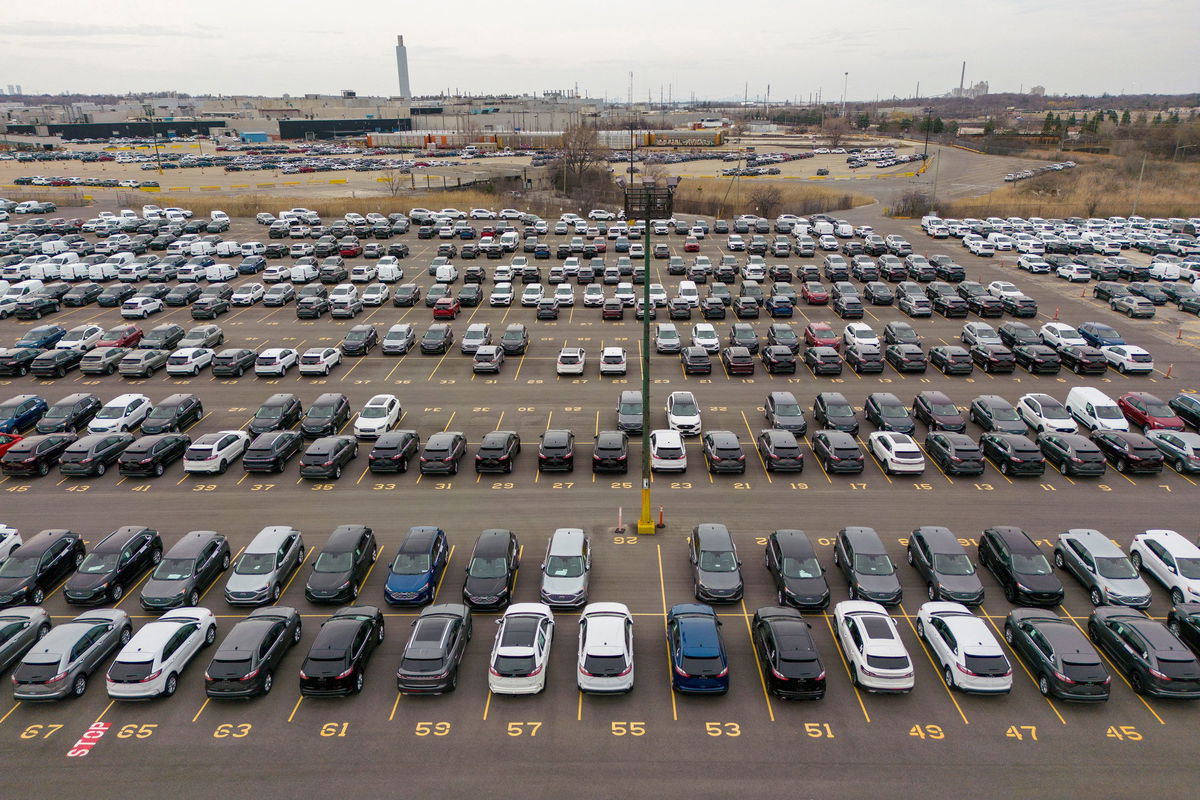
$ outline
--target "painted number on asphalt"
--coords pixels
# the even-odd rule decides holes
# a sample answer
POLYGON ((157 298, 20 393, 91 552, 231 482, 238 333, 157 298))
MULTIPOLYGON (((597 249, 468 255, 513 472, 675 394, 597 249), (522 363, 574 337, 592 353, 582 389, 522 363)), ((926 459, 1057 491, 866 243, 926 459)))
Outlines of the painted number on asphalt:
POLYGON ((804 731, 807 736, 811 738, 836 738, 829 723, 822 723, 808 722, 803 725, 804 731))
POLYGON ((347 734, 349 722, 343 722, 339 723, 335 722, 323 724, 319 732, 321 737, 345 737, 347 734))
POLYGON ((118 731, 116 735, 118 739, 127 739, 131 738, 144 739, 151 737, 157 728, 158 724, 134 724, 123 725, 118 731))
POLYGON ((732 722, 705 722, 705 731, 707 735, 715 737, 723 736, 736 737, 741 735, 740 724, 732 722))
POLYGON ((418 722, 415 724, 414 735, 422 737, 432 735, 441 737, 448 735, 451 729, 451 723, 446 721, 439 721, 437 722, 418 722))
POLYGON ((645 723, 640 721, 612 721, 610 729, 613 736, 623 736, 627 735, 634 736, 643 736, 646 731, 645 723))
POLYGON ((941 740, 945 738, 944 730, 938 725, 931 725, 913 725, 909 732, 909 735, 921 739, 926 739, 941 740))
POLYGON ((536 736, 543 722, 509 722, 507 726, 506 734, 513 737, 524 736, 532 737, 536 736))
POLYGON ((64 726, 61 724, 33 724, 26 727, 20 735, 21 739, 48 739, 64 726))
POLYGON ((234 724, 226 723, 217 726, 213 733, 213 738, 244 738, 249 735, 252 728, 251 723, 242 723, 234 724))
POLYGON ((1137 742, 1143 741, 1144 737, 1133 725, 1123 725, 1121 726, 1109 726, 1106 732, 1106 737, 1122 741, 1137 742))
POLYGON ((1008 727, 1004 736, 1015 739, 1019 741, 1029 740, 1038 741, 1036 726, 1030 725, 1014 725, 1008 727))

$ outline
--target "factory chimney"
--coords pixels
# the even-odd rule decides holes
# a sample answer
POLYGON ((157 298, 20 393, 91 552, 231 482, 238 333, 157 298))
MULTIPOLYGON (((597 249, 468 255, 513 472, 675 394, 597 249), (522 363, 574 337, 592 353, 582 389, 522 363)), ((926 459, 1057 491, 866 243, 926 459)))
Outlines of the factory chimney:
POLYGON ((397 65, 399 89, 399 96, 406 100, 412 97, 410 86, 409 77, 407 53, 402 34, 398 35, 396 49, 395 47, 397 65))

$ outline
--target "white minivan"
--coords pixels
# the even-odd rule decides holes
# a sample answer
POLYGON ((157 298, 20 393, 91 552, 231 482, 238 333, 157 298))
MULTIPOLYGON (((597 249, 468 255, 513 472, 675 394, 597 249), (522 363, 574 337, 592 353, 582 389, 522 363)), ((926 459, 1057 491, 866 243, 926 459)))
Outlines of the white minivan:
POLYGON ((1066 401, 1067 408, 1072 417, 1082 426, 1090 431, 1105 430, 1129 431, 1129 424, 1116 402, 1100 390, 1092 387, 1074 387, 1068 393, 1066 401))

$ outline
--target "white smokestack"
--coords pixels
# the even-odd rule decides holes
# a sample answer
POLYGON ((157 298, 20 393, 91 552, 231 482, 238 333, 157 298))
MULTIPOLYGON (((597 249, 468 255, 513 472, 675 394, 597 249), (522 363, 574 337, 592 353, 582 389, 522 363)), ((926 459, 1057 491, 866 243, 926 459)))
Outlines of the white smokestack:
POLYGON ((402 35, 398 35, 396 49, 395 47, 397 65, 399 88, 399 95, 404 99, 411 99, 412 96, 410 87, 407 54, 402 35))

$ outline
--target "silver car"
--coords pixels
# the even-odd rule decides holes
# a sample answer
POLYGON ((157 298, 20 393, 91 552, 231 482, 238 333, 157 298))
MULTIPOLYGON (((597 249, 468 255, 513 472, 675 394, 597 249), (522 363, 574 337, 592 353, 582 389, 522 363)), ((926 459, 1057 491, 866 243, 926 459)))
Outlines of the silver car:
POLYGON ((540 595, 542 602, 554 607, 576 608, 586 605, 590 572, 590 541, 584 531, 578 528, 560 528, 555 531, 549 543, 545 559, 541 566, 542 576, 540 595))
POLYGON ((1073 529, 1059 535, 1054 551, 1054 565, 1071 573, 1089 593, 1093 605, 1120 605, 1144 610, 1151 604, 1151 591, 1121 549, 1100 531, 1088 529, 1073 529))
POLYGON ((19 606, 6 609, 0 613, 0 672, 6 670, 25 655, 28 650, 51 630, 50 618, 47 612, 40 606, 19 606))
POLYGON ((285 525, 265 527, 247 547, 234 566, 226 584, 225 597, 228 604, 255 606, 264 605, 278 600, 290 575, 303 561, 305 552, 301 532, 285 525))
POLYGON ((70 696, 79 697, 86 691, 88 678, 115 650, 128 642, 132 635, 132 628, 128 614, 121 609, 95 609, 55 627, 29 650, 13 672, 14 698, 19 701, 46 701, 57 700, 70 696))

